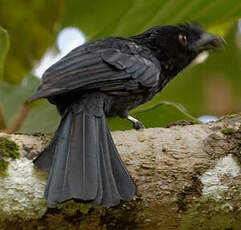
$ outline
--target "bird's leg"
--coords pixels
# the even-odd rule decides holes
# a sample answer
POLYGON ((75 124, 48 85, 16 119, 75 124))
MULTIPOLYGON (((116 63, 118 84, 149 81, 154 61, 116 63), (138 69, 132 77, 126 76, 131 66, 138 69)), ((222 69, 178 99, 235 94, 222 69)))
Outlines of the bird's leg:
POLYGON ((128 114, 127 119, 133 123, 133 128, 137 130, 142 129, 144 129, 145 128, 143 124, 138 120, 129 115, 128 114))

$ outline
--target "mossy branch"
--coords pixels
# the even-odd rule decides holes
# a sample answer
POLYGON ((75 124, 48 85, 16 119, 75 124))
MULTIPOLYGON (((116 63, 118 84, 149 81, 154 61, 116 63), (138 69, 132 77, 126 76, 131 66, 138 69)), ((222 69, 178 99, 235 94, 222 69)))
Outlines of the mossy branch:
POLYGON ((0 176, 0 229, 8 229, 9 223, 13 229, 83 229, 113 229, 117 230, 138 229, 182 230, 205 229, 240 229, 241 225, 241 199, 240 195, 241 185, 241 153, 241 114, 225 118, 220 121, 208 124, 200 124, 181 126, 176 125, 169 128, 156 128, 139 131, 132 130, 112 133, 114 139, 121 156, 138 187, 138 193, 134 200, 119 205, 111 208, 93 207, 72 201, 67 202, 61 205, 56 209, 47 209, 47 204, 43 197, 43 193, 47 178, 47 173, 34 168, 31 160, 44 148, 49 140, 49 136, 41 135, 26 135, 16 134, 10 135, 11 139, 16 142, 19 147, 22 157, 16 160, 11 160, 8 169, 8 177, 0 176))

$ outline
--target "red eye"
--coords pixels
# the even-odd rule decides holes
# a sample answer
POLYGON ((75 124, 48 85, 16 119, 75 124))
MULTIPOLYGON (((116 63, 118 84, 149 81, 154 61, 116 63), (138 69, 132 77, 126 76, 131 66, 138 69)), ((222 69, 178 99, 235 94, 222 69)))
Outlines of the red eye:
POLYGON ((179 40, 182 45, 185 46, 187 45, 187 39, 185 35, 181 34, 179 34, 179 40))

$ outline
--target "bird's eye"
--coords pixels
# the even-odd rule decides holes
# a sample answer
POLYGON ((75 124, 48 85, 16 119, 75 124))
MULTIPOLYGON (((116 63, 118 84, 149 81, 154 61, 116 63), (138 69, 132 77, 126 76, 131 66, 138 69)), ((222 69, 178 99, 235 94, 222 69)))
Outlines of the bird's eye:
POLYGON ((179 34, 179 40, 182 45, 185 46, 187 45, 187 37, 185 35, 181 34, 179 34))

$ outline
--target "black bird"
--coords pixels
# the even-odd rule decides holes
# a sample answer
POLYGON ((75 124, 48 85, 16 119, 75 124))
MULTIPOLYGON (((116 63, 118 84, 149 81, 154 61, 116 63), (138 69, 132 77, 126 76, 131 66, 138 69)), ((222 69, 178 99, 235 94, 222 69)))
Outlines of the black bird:
POLYGON ((117 116, 130 120, 133 124, 134 128, 138 129, 143 127, 141 122, 128 115, 130 110, 150 100, 165 87, 167 83, 189 64, 202 51, 214 49, 222 45, 223 39, 217 36, 204 32, 198 24, 191 23, 174 26, 158 26, 150 29, 141 34, 127 38, 117 37, 111 37, 87 43, 76 48, 48 69, 44 74, 40 85, 35 93, 30 99, 31 101, 41 98, 47 98, 51 104, 55 104, 62 119, 58 128, 52 140, 45 150, 34 160, 34 165, 43 170, 50 170, 45 195, 49 207, 55 207, 60 203, 70 199, 76 199, 90 204, 106 206, 113 206, 122 201, 130 201, 136 193, 136 186, 132 178, 121 160, 113 141, 106 120, 106 116, 117 116))

